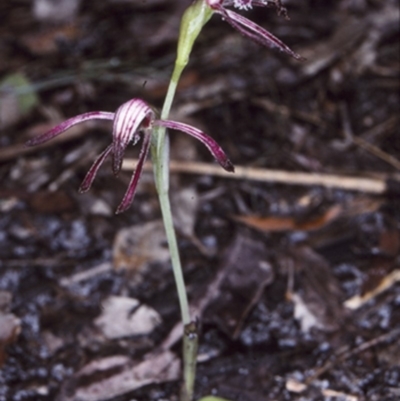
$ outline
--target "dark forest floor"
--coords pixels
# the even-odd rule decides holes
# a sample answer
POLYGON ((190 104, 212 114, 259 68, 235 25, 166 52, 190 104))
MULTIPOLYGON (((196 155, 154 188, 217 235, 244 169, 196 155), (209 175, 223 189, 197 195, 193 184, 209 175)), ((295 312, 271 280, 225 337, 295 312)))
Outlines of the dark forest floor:
MULTIPOLYGON (((172 158, 196 169, 196 161, 208 163, 210 174, 171 173, 171 192, 188 292, 201 326, 196 397, 215 394, 233 401, 283 400, 304 401, 394 401, 400 399, 400 241, 399 6, 396 0, 357 0, 323 1, 285 1, 291 20, 277 16, 273 9, 252 10, 245 15, 267 28, 308 60, 299 62, 248 41, 216 16, 204 28, 178 90, 172 118, 202 128, 220 143, 235 165, 254 168, 246 176, 222 177, 214 173, 215 164, 203 148, 180 134, 172 133, 172 158), (307 185, 305 179, 294 185, 290 180, 295 173, 338 175, 338 184, 307 185), (260 169, 267 175, 276 169, 287 172, 284 182, 254 180, 254 172, 260 169), (351 189, 344 187, 353 178, 351 189)), ((0 401, 101 401, 174 401, 179 391, 181 344, 172 330, 179 321, 179 309, 151 169, 144 174, 131 210, 121 215, 113 215, 132 174, 129 167, 115 180, 108 163, 101 169, 91 191, 79 196, 77 189, 93 159, 110 141, 111 128, 108 122, 84 124, 40 148, 23 148, 22 143, 68 117, 93 110, 113 111, 131 97, 140 97, 160 108, 173 64, 179 18, 189 1, 176 0, 82 2, 76 11, 68 9, 75 1, 60 2, 56 12, 46 17, 39 6, 48 1, 10 0, 0 5, 0 401)), ((138 157, 138 147, 130 147, 128 157, 138 157)))

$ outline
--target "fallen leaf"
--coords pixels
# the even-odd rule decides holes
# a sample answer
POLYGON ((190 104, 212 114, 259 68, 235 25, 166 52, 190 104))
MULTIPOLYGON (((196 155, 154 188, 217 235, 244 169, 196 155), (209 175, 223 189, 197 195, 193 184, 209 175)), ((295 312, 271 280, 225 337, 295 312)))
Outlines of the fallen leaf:
POLYGON ((4 314, 0 312, 0 368, 5 361, 6 357, 6 347, 10 344, 14 342, 18 336, 21 330, 21 322, 19 318, 12 314, 8 313, 4 314))
POLYGON ((8 291, 0 290, 0 312, 5 312, 9 311, 12 299, 12 293, 8 291))
POLYGON ((65 340, 62 338, 57 336, 50 331, 47 330, 42 333, 43 344, 44 343, 51 355, 55 355, 54 354, 65 346, 65 340))
POLYGON ((61 50, 60 43, 67 43, 72 42, 78 39, 81 33, 79 28, 75 21, 64 24, 60 24, 56 26, 47 27, 36 32, 32 32, 22 37, 21 42, 32 54, 40 56, 49 55, 61 50))
POLYGON ((226 251, 222 269, 226 269, 225 276, 218 285, 218 295, 212 294, 213 298, 206 310, 204 314, 204 319, 215 323, 227 334, 233 338, 237 338, 240 334, 241 328, 244 321, 261 296, 264 288, 273 281, 274 275, 272 267, 267 261, 268 254, 263 241, 254 240, 239 233, 226 251))
POLYGON ((95 324, 108 339, 115 339, 137 335, 143 335, 151 333, 161 322, 161 317, 155 310, 145 305, 141 305, 137 299, 130 298, 119 296, 111 296, 102 303, 103 309, 102 313, 94 322, 95 324))
POLYGON ((208 397, 204 397, 199 400, 200 401, 231 401, 224 398, 212 396, 206 396, 208 397))
POLYGON ((162 263, 168 261, 170 256, 167 246, 167 240, 162 220, 158 220, 122 229, 118 232, 115 238, 113 248, 113 260, 115 269, 128 269, 132 271, 141 272, 150 264, 154 262, 158 262, 162 263))
MULTIPOLYGON (((333 331, 339 328, 344 321, 345 311, 341 303, 342 296, 339 284, 333 274, 328 262, 323 257, 307 246, 299 246, 288 250, 294 270, 294 288, 288 290, 288 298, 294 302, 295 306, 295 316, 300 322, 303 331, 306 332, 315 327, 322 330, 329 331, 333 331)), ((285 260, 285 264, 289 263, 285 260)))
POLYGON ((33 210, 38 213, 60 213, 70 211, 76 206, 72 198, 64 191, 60 190, 55 192, 45 191, 39 191, 29 195, 28 201, 33 210))
POLYGON ((400 232, 396 229, 384 229, 379 235, 379 244, 373 255, 370 256, 368 262, 369 265, 361 288, 361 295, 374 292, 376 288, 380 286, 385 277, 387 277, 396 265, 396 260, 400 250, 400 232))
POLYGON ((335 219, 341 214, 342 210, 341 206, 337 205, 330 207, 323 215, 303 221, 299 221, 292 217, 277 217, 273 216, 269 217, 251 216, 234 216, 234 219, 250 227, 267 232, 278 232, 298 230, 301 231, 308 231, 320 229, 328 224, 335 219))
POLYGON ((307 387, 307 385, 296 380, 292 378, 289 378, 286 382, 285 386, 286 388, 289 392, 298 393, 302 393, 307 387))
POLYGON ((395 257, 399 255, 400 249, 400 231, 396 229, 389 229, 384 231, 380 233, 379 248, 380 252, 389 256, 395 257))
POLYGON ((331 398, 336 398, 345 401, 358 401, 359 397, 355 396, 338 391, 330 389, 322 389, 322 395, 323 393, 324 397, 331 398))
POLYGON ((37 20, 42 21, 55 22, 66 21, 72 19, 77 16, 76 15, 80 4, 80 0, 34 0, 33 5, 33 15, 37 20))
POLYGON ((313 313, 313 312, 298 294, 294 293, 290 295, 290 299, 294 304, 294 316, 300 323, 301 328, 302 332, 307 333, 311 330, 311 328, 315 327, 319 329, 324 329, 325 327, 322 321, 320 321, 317 315, 313 313))
POLYGON ((199 197, 197 191, 192 185, 188 187, 178 189, 171 191, 171 200, 174 225, 178 232, 183 235, 192 242, 193 245, 204 255, 209 257, 214 255, 214 250, 206 247, 203 244, 196 235, 194 230, 197 219, 197 211, 199 203, 199 197))
POLYGON ((135 363, 126 356, 117 355, 93 361, 84 367, 72 378, 66 381, 60 393, 57 398, 57 401, 104 401, 109 400, 127 393, 149 384, 166 382, 176 380, 180 377, 180 361, 172 352, 166 351, 156 355, 151 354, 148 358, 140 363, 135 363))

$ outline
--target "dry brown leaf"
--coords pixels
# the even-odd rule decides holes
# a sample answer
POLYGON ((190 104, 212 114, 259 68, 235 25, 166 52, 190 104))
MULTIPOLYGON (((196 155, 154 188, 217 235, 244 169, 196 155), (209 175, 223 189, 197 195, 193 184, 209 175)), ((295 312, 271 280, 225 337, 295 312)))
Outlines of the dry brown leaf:
POLYGON ((334 276, 327 260, 317 253, 312 248, 305 246, 300 246, 289 249, 289 253, 291 256, 291 264, 294 268, 294 289, 288 288, 288 298, 294 302, 295 306, 295 317, 300 320, 301 327, 304 332, 308 331, 313 327, 327 331, 333 331, 339 328, 344 321, 345 315, 345 311, 341 303, 342 296, 339 284, 334 276))
POLYGON ((248 226, 262 231, 271 232, 278 232, 298 230, 305 231, 317 230, 325 226, 338 217, 342 211, 342 207, 339 205, 335 205, 328 209, 323 215, 304 221, 299 222, 294 217, 279 217, 273 216, 269 217, 251 216, 234 216, 234 219, 248 226))
POLYGON ((400 231, 396 229, 390 229, 384 231, 380 234, 379 247, 380 252, 389 256, 396 257, 400 252, 400 231))
POLYGON ((58 25, 54 27, 44 29, 38 32, 32 32, 22 37, 21 40, 22 44, 28 48, 30 52, 36 55, 48 55, 59 50, 59 42, 71 42, 78 39, 81 33, 79 26, 75 23, 71 22, 70 23, 58 25))
POLYGON ((29 195, 28 200, 31 207, 38 213, 61 213, 73 210, 75 206, 75 202, 73 200, 66 191, 60 190, 55 192, 45 191, 39 191, 29 195))
POLYGON ((222 268, 225 272, 224 277, 218 281, 218 288, 215 288, 214 293, 210 294, 209 304, 204 314, 204 320, 211 321, 215 323, 227 334, 233 338, 238 338, 240 334, 245 319, 259 300, 266 286, 272 283, 274 279, 274 274, 272 266, 267 260, 268 254, 263 242, 260 240, 252 239, 239 233, 235 239, 227 250, 225 255, 222 268))

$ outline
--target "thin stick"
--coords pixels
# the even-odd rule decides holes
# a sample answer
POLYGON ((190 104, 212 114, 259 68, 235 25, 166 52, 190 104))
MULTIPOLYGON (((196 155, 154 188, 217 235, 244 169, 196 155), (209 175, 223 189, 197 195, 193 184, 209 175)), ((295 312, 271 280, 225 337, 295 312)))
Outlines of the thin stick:
MULTIPOLYGON (((197 162, 173 161, 171 159, 170 168, 171 173, 178 173, 208 175, 230 178, 230 179, 249 180, 264 182, 271 182, 282 183, 291 185, 314 186, 322 186, 328 188, 332 188, 378 194, 382 194, 388 189, 386 179, 382 178, 369 178, 353 176, 345 176, 329 174, 317 173, 294 172, 279 170, 274 170, 258 168, 235 166, 235 174, 228 173, 221 169, 220 166, 197 162)), ((124 159, 123 170, 133 171, 138 161, 133 159, 124 159)), ((151 164, 146 162, 145 170, 151 170, 151 164)))
POLYGON ((341 352, 333 356, 337 359, 328 361, 321 367, 316 370, 315 373, 306 380, 305 384, 309 385, 310 384, 319 377, 334 367, 336 364, 341 363, 345 360, 353 356, 363 352, 373 347, 385 342, 394 341, 400 334, 400 329, 397 328, 389 332, 365 342, 361 344, 352 350, 346 349, 341 352))
POLYGON ((398 170, 400 170, 400 162, 398 159, 384 151, 360 137, 353 137, 352 139, 355 144, 369 152, 389 164, 396 168, 398 170))
POLYGON ((392 272, 383 278, 377 287, 363 295, 357 295, 352 297, 344 302, 344 306, 350 309, 354 310, 359 308, 373 298, 390 288, 395 284, 400 281, 400 269, 397 269, 392 272))

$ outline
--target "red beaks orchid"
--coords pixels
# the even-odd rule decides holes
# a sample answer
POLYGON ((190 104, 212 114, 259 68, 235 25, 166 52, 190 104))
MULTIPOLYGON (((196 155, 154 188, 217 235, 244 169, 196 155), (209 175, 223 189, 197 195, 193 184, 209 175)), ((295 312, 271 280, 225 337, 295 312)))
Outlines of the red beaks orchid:
POLYGON ((258 7, 268 7, 272 5, 277 5, 279 13, 286 15, 286 10, 281 6, 279 1, 255 0, 206 0, 209 7, 222 16, 222 18, 243 35, 251 39, 262 46, 275 47, 298 60, 303 60, 305 59, 293 51, 279 39, 263 28, 250 20, 233 11, 226 9, 226 7, 233 6, 239 9, 246 10, 251 9, 253 6, 258 7))
POLYGON ((81 192, 88 191, 100 167, 106 158, 111 154, 112 158, 112 169, 115 176, 120 172, 126 147, 131 143, 136 144, 143 133, 142 145, 137 165, 122 201, 118 207, 116 213, 120 213, 126 210, 131 205, 144 164, 149 152, 153 127, 159 126, 183 132, 197 139, 205 145, 216 160, 226 171, 233 172, 234 168, 232 164, 216 141, 203 132, 189 125, 174 121, 157 119, 153 110, 147 103, 140 99, 132 99, 119 107, 115 113, 98 111, 85 113, 71 118, 58 125, 49 131, 27 142, 27 146, 34 146, 45 142, 61 134, 76 124, 92 119, 104 119, 113 121, 112 142, 96 159, 86 175, 80 187, 81 192))

